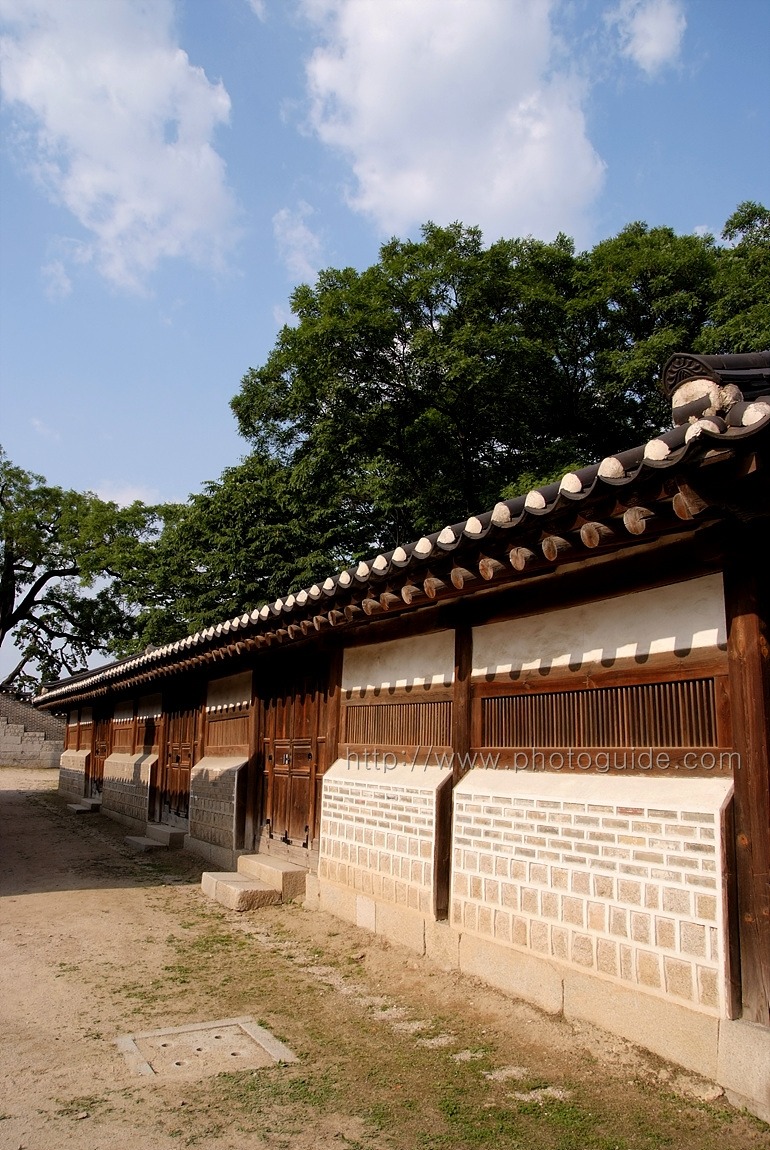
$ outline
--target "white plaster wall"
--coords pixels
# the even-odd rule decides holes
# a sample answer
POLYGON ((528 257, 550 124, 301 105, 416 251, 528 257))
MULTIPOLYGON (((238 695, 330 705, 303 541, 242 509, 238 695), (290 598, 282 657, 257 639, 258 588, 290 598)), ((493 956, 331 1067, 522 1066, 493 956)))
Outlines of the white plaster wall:
POLYGON ((714 574, 709 576, 536 615, 475 628, 473 634, 473 676, 478 677, 500 673, 583 667, 603 661, 726 646, 726 629, 722 575, 714 574))
POLYGON ((443 631, 421 636, 416 636, 372 645, 346 649, 344 653, 342 680, 342 690, 363 690, 369 688, 397 688, 428 683, 450 685, 454 677, 454 631, 443 631))
POLYGON ((133 700, 117 704, 114 710, 113 717, 114 721, 129 721, 133 719, 134 715, 134 707, 133 700))
POLYGON ((149 695, 139 698, 137 709, 137 715, 139 719, 158 718, 162 715, 162 697, 161 692, 149 695))
POLYGON ((237 674, 209 681, 207 692, 207 710, 211 711, 226 708, 240 706, 248 706, 251 700, 252 688, 252 672, 244 672, 237 674))

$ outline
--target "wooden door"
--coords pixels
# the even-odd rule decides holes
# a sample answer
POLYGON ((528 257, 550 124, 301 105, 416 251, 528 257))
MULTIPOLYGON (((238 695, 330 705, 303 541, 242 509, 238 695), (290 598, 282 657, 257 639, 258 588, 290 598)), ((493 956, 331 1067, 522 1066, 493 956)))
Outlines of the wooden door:
POLYGON ((317 795, 323 773, 326 768, 326 720, 328 677, 328 662, 324 659, 311 660, 306 657, 301 664, 287 665, 276 678, 264 702, 264 729, 263 746, 267 791, 265 809, 265 825, 269 837, 292 846, 311 848, 316 840, 320 811, 317 795))
POLYGON ((161 821, 169 825, 187 825, 189 814, 190 776, 193 763, 195 743, 196 711, 191 709, 173 711, 168 715, 161 789, 161 821))
POLYGON ((111 751, 110 742, 112 722, 111 718, 101 718, 94 722, 88 773, 88 792, 87 797, 95 798, 102 795, 104 771, 105 762, 111 751))

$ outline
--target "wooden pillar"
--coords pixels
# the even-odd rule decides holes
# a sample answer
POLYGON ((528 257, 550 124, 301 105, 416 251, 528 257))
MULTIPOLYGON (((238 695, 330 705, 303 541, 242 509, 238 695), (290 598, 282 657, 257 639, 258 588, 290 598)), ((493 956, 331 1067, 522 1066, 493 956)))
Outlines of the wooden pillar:
POLYGON ((342 646, 337 645, 331 650, 328 685, 327 706, 327 767, 333 765, 339 754, 340 728, 341 713, 343 650, 342 646))
POLYGON ((259 748, 261 732, 259 728, 262 708, 254 684, 256 677, 252 671, 252 686, 250 704, 248 714, 248 754, 245 822, 244 831, 244 848, 253 851, 257 849, 262 817, 261 805, 260 764, 259 748))
POLYGON ((740 754, 739 768, 735 773, 735 847, 743 1018, 770 1027, 770 653, 767 602, 758 571, 762 553, 761 545, 747 533, 734 548, 725 579, 729 674, 735 748, 740 754))
POLYGON ((455 632, 455 656, 452 719, 453 777, 453 787, 467 771, 471 746, 471 683, 472 661, 472 629, 469 624, 462 622, 457 625, 455 632))

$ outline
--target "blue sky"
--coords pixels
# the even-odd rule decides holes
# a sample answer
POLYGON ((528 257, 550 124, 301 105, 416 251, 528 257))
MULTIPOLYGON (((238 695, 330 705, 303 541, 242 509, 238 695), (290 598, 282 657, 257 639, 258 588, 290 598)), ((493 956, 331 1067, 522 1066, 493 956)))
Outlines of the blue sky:
POLYGON ((60 484, 118 499, 181 500, 244 453, 228 404, 247 368, 263 363, 289 310, 291 288, 326 266, 369 266, 390 235, 417 237, 422 221, 478 223, 487 239, 529 234, 548 239, 563 229, 586 248, 636 219, 717 233, 740 200, 770 201, 769 75, 770 2, 758 0, 0 0, 2 87, 0 171, 0 440, 13 461, 60 484))

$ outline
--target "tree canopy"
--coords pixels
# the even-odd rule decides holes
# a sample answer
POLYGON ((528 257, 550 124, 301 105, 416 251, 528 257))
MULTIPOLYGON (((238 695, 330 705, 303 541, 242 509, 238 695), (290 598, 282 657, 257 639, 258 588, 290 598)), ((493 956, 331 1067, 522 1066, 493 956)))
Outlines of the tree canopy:
POLYGON ((725 239, 739 238, 734 247, 719 247, 712 236, 677 235, 674 229, 634 223, 582 254, 564 234, 549 243, 529 238, 497 241, 485 248, 478 228, 426 224, 420 241, 392 240, 381 248, 379 261, 365 271, 326 269, 313 286, 301 285, 290 300, 296 323, 284 326, 264 366, 248 371, 232 404, 240 429, 256 456, 280 460, 307 505, 346 509, 344 549, 351 557, 376 546, 388 547, 465 516, 524 484, 632 445, 657 432, 669 416, 656 384, 668 356, 681 349, 729 350, 739 330, 741 345, 770 342, 757 282, 761 268, 768 276, 767 212, 758 205, 743 204, 726 226, 725 239))
POLYGON ((35 684, 40 678, 52 679, 84 669, 91 653, 119 650, 135 637, 134 612, 115 590, 120 573, 130 568, 135 551, 154 536, 157 522, 156 510, 137 503, 124 510, 89 493, 81 493, 48 485, 43 478, 13 465, 0 447, 0 647, 8 640, 14 643, 20 657, 0 686, 17 690, 35 684))

